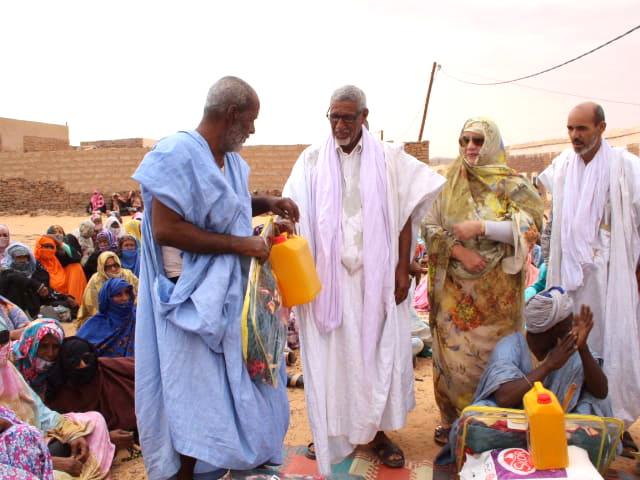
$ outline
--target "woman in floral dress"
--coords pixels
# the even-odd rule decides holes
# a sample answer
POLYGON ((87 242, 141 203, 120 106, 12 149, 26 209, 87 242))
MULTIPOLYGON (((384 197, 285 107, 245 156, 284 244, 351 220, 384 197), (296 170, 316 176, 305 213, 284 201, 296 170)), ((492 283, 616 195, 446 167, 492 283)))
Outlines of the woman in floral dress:
POLYGON ((438 443, 446 443, 450 426, 471 401, 480 377, 495 345, 502 338, 522 328, 522 310, 526 273, 525 263, 528 251, 524 233, 531 228, 541 229, 543 201, 530 183, 506 165, 505 152, 498 128, 492 121, 484 118, 472 118, 465 123, 459 138, 460 154, 447 173, 447 183, 423 224, 429 262, 429 279, 430 325, 433 337, 434 386, 436 401, 441 413, 442 423, 436 430, 435 438, 438 443))

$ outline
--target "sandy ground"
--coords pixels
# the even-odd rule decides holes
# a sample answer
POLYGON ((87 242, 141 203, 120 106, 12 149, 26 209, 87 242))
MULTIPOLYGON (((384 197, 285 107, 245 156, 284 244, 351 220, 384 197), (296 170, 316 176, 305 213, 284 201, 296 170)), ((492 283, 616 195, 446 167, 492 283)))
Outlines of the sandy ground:
MULTIPOLYGON (((415 371, 416 408, 410 413, 406 427, 399 431, 390 433, 391 438, 403 448, 406 458, 411 461, 432 460, 440 448, 433 442, 433 432, 439 420, 438 412, 433 395, 432 366, 430 359, 419 358, 415 371)), ((50 225, 59 224, 68 232, 74 231, 85 217, 73 216, 52 216, 10 216, 0 217, 0 222, 9 225, 13 241, 20 241, 32 246, 39 235, 45 232, 50 225)), ((285 440, 286 445, 305 445, 311 441, 311 433, 308 423, 304 398, 304 391, 300 389, 289 389, 291 416, 290 427, 285 440)), ((142 459, 124 462, 117 461, 112 472, 112 480, 139 480, 146 479, 142 459)), ((620 458, 614 463, 615 467, 631 473, 636 466, 629 460, 620 458)), ((640 441, 640 421, 630 429, 636 441, 640 441)), ((302 371, 299 362, 289 369, 293 372, 302 371)))

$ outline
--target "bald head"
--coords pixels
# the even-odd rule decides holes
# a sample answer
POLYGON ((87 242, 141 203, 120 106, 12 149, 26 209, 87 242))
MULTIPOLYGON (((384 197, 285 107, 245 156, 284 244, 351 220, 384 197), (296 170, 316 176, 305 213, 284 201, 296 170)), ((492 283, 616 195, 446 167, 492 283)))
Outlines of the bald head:
POLYGON ((216 117, 224 116, 228 111, 230 107, 235 107, 238 112, 244 112, 260 104, 259 100, 256 92, 248 83, 237 77, 231 76, 227 76, 221 78, 211 86, 208 93, 205 106, 205 115, 210 115, 216 117))
POLYGON ((567 124, 568 133, 572 143, 575 152, 581 156, 583 160, 587 163, 594 157, 600 147, 602 136, 606 128, 604 111, 601 106, 593 102, 586 102, 580 104, 573 108, 569 114, 567 124))
POLYGON ((570 116, 575 113, 583 117, 591 116, 592 121, 595 126, 605 121, 605 114, 602 106, 594 102, 583 102, 572 109, 570 116))

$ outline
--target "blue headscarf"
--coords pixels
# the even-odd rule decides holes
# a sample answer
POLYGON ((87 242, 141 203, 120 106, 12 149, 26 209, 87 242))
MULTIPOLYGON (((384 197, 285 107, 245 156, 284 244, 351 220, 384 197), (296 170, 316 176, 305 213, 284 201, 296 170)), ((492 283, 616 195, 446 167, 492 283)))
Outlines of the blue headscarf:
POLYGON ((77 336, 86 340, 95 346, 98 357, 132 357, 134 353, 134 340, 136 312, 134 302, 133 286, 121 278, 111 278, 105 282, 99 293, 99 313, 89 319, 77 332, 77 336), (118 304, 111 298, 125 290, 129 290, 130 300, 124 304, 118 304))
POLYGON ((122 267, 127 269, 133 272, 137 276, 139 276, 140 264, 140 253, 139 242, 134 236, 130 235, 126 235, 121 237, 119 241, 121 263, 122 267), (122 248, 124 241, 131 241, 135 242, 136 248, 135 250, 125 250, 122 248))

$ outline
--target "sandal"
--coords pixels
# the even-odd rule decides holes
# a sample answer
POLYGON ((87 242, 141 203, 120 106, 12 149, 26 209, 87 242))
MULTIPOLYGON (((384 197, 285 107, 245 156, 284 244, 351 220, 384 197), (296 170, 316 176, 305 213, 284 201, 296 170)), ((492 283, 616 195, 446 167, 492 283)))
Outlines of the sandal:
POLYGON ((379 440, 372 444, 372 448, 382 463, 389 468, 402 468, 405 464, 404 452, 394 443, 386 435, 383 440, 379 440))
POLYGON ((307 448, 305 452, 305 457, 311 460, 316 460, 315 447, 313 442, 312 442, 307 445, 307 448))
POLYGON ((447 427, 440 425, 435 428, 434 434, 434 440, 436 444, 441 445, 446 445, 449 441, 449 435, 451 431, 451 427, 447 427))
POLYGON ((295 374, 288 374, 287 377, 287 387, 294 388, 304 388, 304 383, 303 374, 301 373, 297 373, 295 374))
POLYGON ((639 451, 638 447, 628 431, 624 431, 622 438, 622 442, 623 450, 621 454, 622 456, 627 458, 636 459, 639 451))

